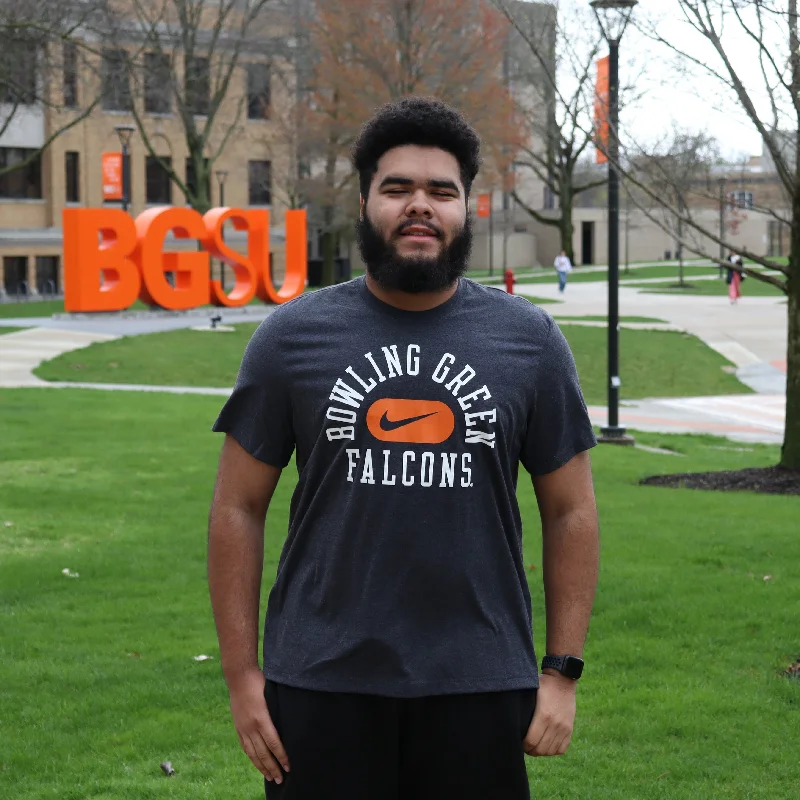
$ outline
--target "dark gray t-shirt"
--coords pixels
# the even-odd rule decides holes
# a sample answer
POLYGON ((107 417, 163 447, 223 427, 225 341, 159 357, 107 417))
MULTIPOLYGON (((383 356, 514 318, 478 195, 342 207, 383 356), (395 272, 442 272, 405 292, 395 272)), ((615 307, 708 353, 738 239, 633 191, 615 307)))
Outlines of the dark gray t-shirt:
POLYGON ((289 528, 268 602, 263 645, 264 673, 271 680, 302 688, 401 697, 508 690, 539 685, 532 637, 531 608, 521 544, 522 526, 515 492, 519 462, 534 476, 552 472, 595 443, 569 346, 551 316, 525 299, 462 278, 452 299, 427 312, 403 312, 376 299, 362 278, 299 297, 277 308, 260 326, 247 347, 235 387, 213 428, 230 433, 254 458, 283 469, 295 451, 299 479, 291 501, 289 528))

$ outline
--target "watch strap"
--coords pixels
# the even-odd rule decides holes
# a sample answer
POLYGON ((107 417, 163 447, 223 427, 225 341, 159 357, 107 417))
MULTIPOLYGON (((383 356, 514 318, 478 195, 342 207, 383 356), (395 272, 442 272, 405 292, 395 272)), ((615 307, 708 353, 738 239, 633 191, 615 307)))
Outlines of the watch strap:
POLYGON ((547 655, 543 658, 542 665, 542 670, 549 668, 554 669, 563 675, 573 680, 579 679, 582 673, 584 663, 582 659, 571 655, 563 655, 559 656, 551 655, 547 655))

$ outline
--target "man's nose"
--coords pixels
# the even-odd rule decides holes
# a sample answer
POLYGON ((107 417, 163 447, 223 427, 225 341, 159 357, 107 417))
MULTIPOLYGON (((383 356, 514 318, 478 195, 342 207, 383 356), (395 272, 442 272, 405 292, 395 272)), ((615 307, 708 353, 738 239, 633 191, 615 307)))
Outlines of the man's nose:
POLYGON ((424 191, 418 191, 413 194, 407 207, 406 212, 409 217, 422 217, 429 218, 433 216, 433 209, 424 191))

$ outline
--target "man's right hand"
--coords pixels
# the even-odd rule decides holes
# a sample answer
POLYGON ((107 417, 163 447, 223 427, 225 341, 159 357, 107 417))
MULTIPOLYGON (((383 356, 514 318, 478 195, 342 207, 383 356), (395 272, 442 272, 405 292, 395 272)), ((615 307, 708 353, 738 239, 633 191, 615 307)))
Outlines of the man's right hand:
POLYGON ((289 772, 289 762, 282 743, 269 713, 264 695, 265 679, 260 669, 256 667, 241 676, 229 681, 230 705, 234 723, 242 748, 253 764, 264 776, 269 781, 274 780, 279 785, 283 780, 281 765, 285 772, 289 772))

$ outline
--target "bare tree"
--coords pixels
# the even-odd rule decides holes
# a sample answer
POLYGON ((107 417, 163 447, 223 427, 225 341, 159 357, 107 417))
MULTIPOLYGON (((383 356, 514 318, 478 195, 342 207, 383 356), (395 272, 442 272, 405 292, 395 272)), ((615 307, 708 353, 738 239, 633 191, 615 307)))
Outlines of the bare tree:
POLYGON ((286 0, 132 0, 106 18, 107 35, 114 48, 104 51, 106 75, 123 75, 120 106, 131 114, 147 150, 195 209, 203 213, 211 207, 210 188, 214 165, 234 136, 242 131, 242 123, 261 94, 269 96, 270 58, 286 58, 288 48, 281 14, 286 8, 286 0), (188 152, 186 178, 158 151, 150 114, 174 113, 180 124, 188 152), (252 74, 247 71, 247 58, 260 60, 252 74))
POLYGON ((55 0, 42 4, 32 3, 28 0, 0 0, 0 136, 9 133, 28 117, 48 113, 55 120, 42 144, 37 147, 25 146, 28 155, 0 165, 0 175, 23 169, 38 159, 43 151, 58 137, 90 115, 98 103, 97 95, 87 92, 87 54, 82 45, 82 35, 104 5, 104 0, 80 3, 76 0, 55 0))
POLYGON ((263 144, 271 155, 273 164, 280 163, 281 167, 273 173, 273 184, 276 192, 286 206, 291 209, 308 208, 311 192, 311 164, 320 154, 319 136, 313 124, 314 120, 312 109, 308 101, 312 71, 312 55, 310 45, 310 0, 296 0, 292 4, 291 21, 293 46, 283 61, 273 61, 273 81, 285 98, 284 102, 273 108, 270 117, 276 130, 274 134, 263 139, 263 144))
POLYGON ((577 197, 608 182, 606 176, 586 167, 594 136, 590 123, 593 105, 595 61, 599 52, 601 36, 587 9, 572 8, 564 9, 558 5, 524 3, 517 0, 493 0, 514 28, 528 58, 517 58, 517 65, 528 91, 515 93, 515 100, 526 127, 533 135, 524 142, 515 164, 522 172, 522 182, 527 171, 546 186, 546 198, 539 208, 521 190, 514 189, 514 199, 534 220, 559 230, 561 246, 573 262, 573 212, 577 197))
POLYGON ((629 168, 637 177, 638 181, 648 186, 663 201, 656 206, 650 196, 634 191, 634 197, 638 198, 638 205, 646 205, 652 213, 656 207, 661 213, 663 224, 675 240, 678 263, 678 284, 684 287, 684 241, 688 236, 696 248, 697 244, 689 231, 684 231, 684 216, 695 218, 694 210, 708 206, 708 200, 713 199, 711 176, 713 166, 720 161, 718 145, 713 138, 704 133, 694 133, 676 130, 652 148, 648 154, 630 158, 629 168), (663 202, 680 211, 676 216, 666 211, 663 202))
POLYGON ((719 87, 719 95, 729 100, 759 134, 787 198, 787 209, 762 208, 763 212, 790 228, 790 251, 788 262, 767 257, 727 241, 719 230, 705 224, 686 207, 680 207, 674 195, 662 194, 637 177, 625 164, 618 165, 626 178, 655 204, 664 209, 683 225, 681 244, 699 255, 720 261, 710 250, 720 247, 738 253, 764 269, 744 267, 740 270, 751 278, 774 285, 787 295, 788 305, 786 424, 780 464, 787 468, 800 469, 800 39, 798 35, 798 1, 794 0, 677 0, 675 5, 689 27, 703 43, 702 49, 690 49, 685 36, 679 40, 666 37, 657 23, 646 18, 638 20, 640 30, 671 54, 682 68, 713 79, 719 87), (748 62, 746 75, 738 67, 728 37, 733 31, 753 49, 756 57, 748 62), (766 97, 768 109, 765 113, 760 110, 759 97, 766 97))
POLYGON ((309 87, 308 101, 314 128, 320 135, 314 146, 318 153, 312 182, 321 210, 324 252, 324 282, 333 282, 333 258, 337 239, 347 223, 342 210, 358 198, 347 154, 362 124, 383 103, 410 95, 432 95, 459 108, 480 132, 489 156, 486 171, 505 175, 516 152, 518 130, 502 69, 508 25, 487 0, 452 0, 447 4, 426 0, 317 0, 312 25, 313 72, 309 87))

